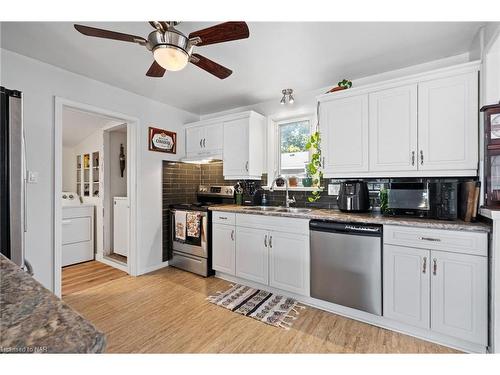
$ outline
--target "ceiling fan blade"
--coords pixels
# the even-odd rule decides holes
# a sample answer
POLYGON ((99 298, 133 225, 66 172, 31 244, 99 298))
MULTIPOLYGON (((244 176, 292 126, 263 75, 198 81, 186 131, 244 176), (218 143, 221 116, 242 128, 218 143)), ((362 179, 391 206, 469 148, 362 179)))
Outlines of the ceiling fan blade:
POLYGON ((153 62, 146 74, 147 76, 152 77, 163 77, 166 71, 166 69, 165 69, 159 65, 156 61, 153 61, 153 62))
POLYGON ((199 37, 202 41, 196 45, 201 46, 219 43, 241 39, 248 38, 249 36, 249 30, 247 24, 241 21, 234 22, 227 22, 223 23, 210 27, 201 30, 195 31, 189 34, 189 39, 199 37))
POLYGON ((191 63, 221 79, 225 79, 232 74, 231 70, 199 54, 193 54, 192 56, 191 63))
POLYGON ((97 37, 122 41, 137 43, 143 45, 145 45, 147 41, 143 37, 133 35, 116 32, 97 28, 76 24, 74 26, 76 30, 83 34, 87 36, 97 37))

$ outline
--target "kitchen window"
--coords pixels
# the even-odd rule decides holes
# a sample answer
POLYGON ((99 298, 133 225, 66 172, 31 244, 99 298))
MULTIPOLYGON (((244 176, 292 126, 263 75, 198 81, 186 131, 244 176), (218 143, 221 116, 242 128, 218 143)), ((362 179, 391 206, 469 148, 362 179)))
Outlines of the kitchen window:
POLYGON ((310 159, 310 152, 306 149, 306 145, 309 139, 311 132, 311 126, 312 122, 310 118, 298 118, 277 122, 277 139, 278 143, 277 147, 278 151, 277 166, 278 175, 304 177, 306 176, 305 168, 310 159))

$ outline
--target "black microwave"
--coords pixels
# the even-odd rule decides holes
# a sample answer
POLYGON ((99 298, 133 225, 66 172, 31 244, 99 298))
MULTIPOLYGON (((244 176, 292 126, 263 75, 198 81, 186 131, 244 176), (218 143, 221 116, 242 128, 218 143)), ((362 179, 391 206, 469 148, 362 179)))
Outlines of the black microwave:
POLYGON ((389 183, 386 187, 385 196, 382 200, 382 209, 383 213, 388 215, 420 217, 447 220, 455 220, 458 216, 458 182, 397 182, 389 183))

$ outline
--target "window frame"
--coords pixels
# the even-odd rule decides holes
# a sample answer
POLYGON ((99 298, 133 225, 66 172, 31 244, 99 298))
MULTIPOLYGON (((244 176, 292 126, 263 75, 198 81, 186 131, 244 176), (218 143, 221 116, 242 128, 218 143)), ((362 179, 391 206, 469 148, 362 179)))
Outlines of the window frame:
MULTIPOLYGON (((316 128, 315 115, 312 113, 304 114, 277 119, 273 119, 273 132, 272 143, 269 148, 271 158, 268 170, 268 185, 270 186, 275 177, 280 176, 281 168, 281 149, 280 126, 286 124, 295 122, 308 121, 309 123, 309 134, 312 134, 316 128)), ((292 189, 299 190, 306 190, 311 189, 301 186, 299 186, 292 189)), ((282 174, 285 176, 291 176, 295 174, 282 174)), ((311 150, 309 150, 309 161, 311 154, 311 150)))

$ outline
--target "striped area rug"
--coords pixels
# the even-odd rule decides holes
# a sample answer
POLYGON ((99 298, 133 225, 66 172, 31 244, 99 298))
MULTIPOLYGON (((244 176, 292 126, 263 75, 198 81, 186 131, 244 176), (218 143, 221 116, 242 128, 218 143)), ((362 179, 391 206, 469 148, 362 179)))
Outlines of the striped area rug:
POLYGON ((238 284, 235 284, 228 290, 224 292, 217 292, 217 294, 207 298, 208 301, 237 313, 250 317, 270 325, 286 329, 290 329, 294 321, 299 313, 298 308, 306 308, 298 304, 297 300, 265 291, 238 284))

